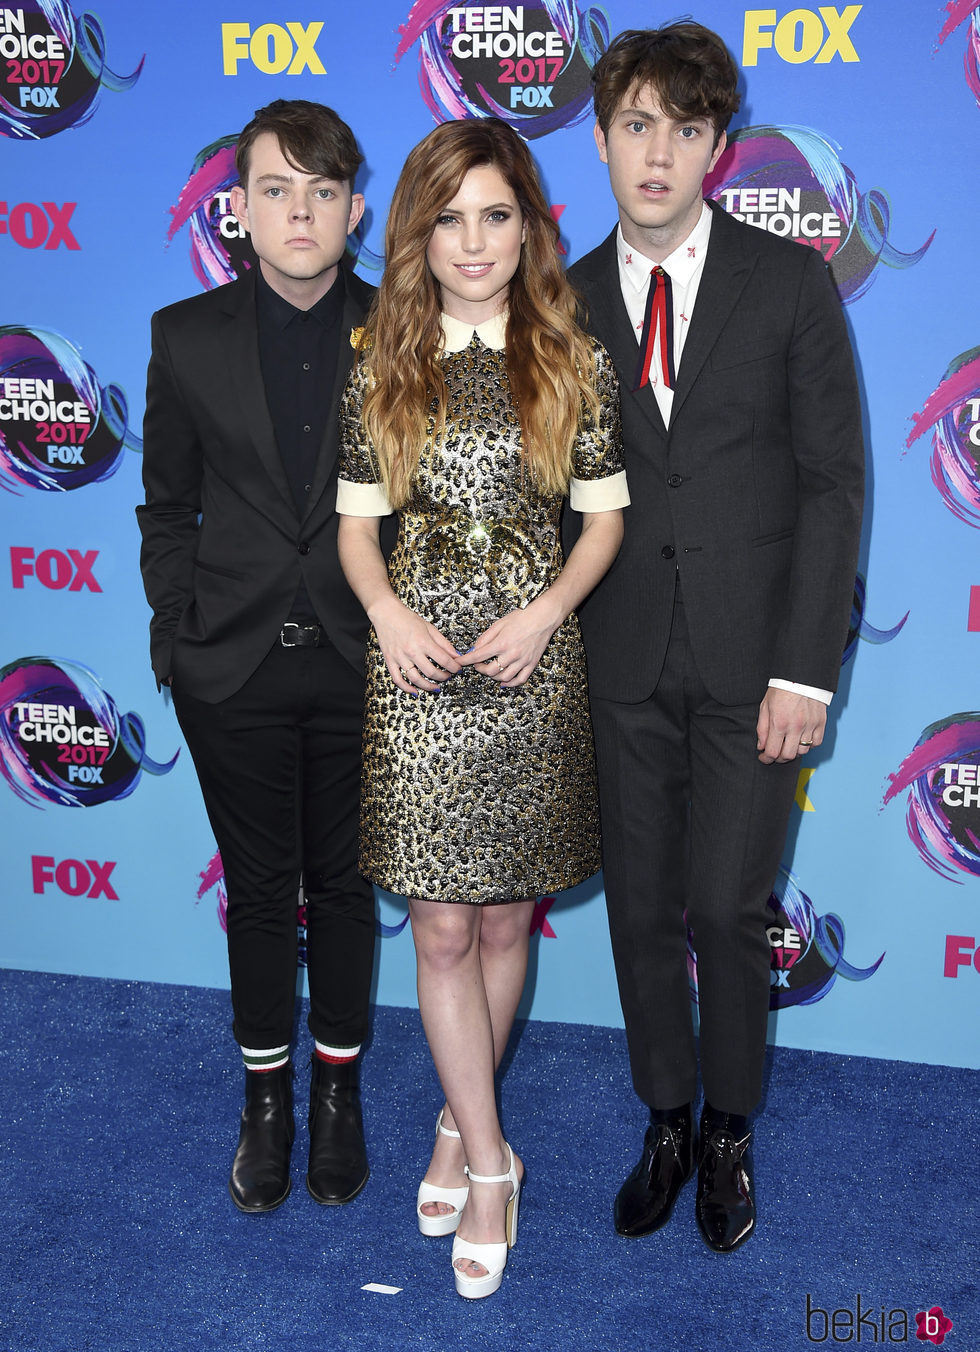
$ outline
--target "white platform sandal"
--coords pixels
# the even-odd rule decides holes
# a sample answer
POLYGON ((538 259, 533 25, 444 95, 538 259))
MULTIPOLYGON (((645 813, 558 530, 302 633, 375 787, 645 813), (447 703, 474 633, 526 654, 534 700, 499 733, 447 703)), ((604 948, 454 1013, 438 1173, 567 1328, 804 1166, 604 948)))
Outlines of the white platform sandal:
MULTIPOLYGON (((454 1232, 458 1227, 462 1211, 469 1193, 469 1187, 447 1188, 423 1180, 419 1186, 417 1197, 417 1216, 419 1232, 426 1236, 443 1236, 454 1232), (453 1209, 443 1214, 427 1215, 422 1212, 422 1206, 429 1203, 443 1203, 453 1209)), ((436 1122, 436 1133, 459 1140, 461 1133, 443 1126, 443 1110, 441 1110, 436 1122)))
POLYGON ((500 1287, 509 1249, 516 1243, 520 1194, 523 1181, 518 1179, 513 1152, 508 1144, 509 1172, 496 1176, 483 1176, 475 1174, 466 1166, 465 1171, 471 1182, 492 1184, 510 1182, 512 1189, 505 1213, 505 1241, 483 1244, 472 1243, 455 1236, 453 1244, 452 1257, 456 1291, 466 1299, 476 1299, 488 1296, 500 1287), (488 1270, 483 1277, 471 1277, 459 1271, 454 1264, 461 1258, 480 1264, 488 1270))

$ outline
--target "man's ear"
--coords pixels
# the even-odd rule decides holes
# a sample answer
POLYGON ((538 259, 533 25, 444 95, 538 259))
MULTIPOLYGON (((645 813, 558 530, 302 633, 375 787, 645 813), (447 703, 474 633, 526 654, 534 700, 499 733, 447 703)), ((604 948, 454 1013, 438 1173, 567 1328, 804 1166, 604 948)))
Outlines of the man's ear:
POLYGON ((352 193, 351 198, 351 205, 347 229, 348 235, 352 233, 362 218, 365 208, 365 200, 363 194, 359 193, 352 193))
POLYGON ((727 145, 727 134, 723 130, 719 137, 706 173, 711 173, 724 151, 727 145))
POLYGON ((604 163, 608 164, 606 137, 598 121, 595 121, 593 132, 600 159, 604 163))
POLYGON ((246 231, 249 231, 248 211, 245 192, 240 185, 236 185, 231 189, 230 198, 231 208, 236 218, 246 231))

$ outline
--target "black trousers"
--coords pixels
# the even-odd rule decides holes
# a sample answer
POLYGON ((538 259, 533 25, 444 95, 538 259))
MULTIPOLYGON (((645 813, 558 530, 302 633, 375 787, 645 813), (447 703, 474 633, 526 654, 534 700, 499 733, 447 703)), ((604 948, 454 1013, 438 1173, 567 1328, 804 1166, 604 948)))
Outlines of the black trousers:
POLYGON ((720 1111, 749 1114, 761 1095, 770 989, 769 896, 777 874, 798 773, 797 764, 762 766, 756 751, 758 704, 722 706, 707 693, 691 655, 683 606, 678 589, 665 666, 652 697, 636 705, 592 698, 602 820, 604 885, 634 1086, 639 1097, 651 1107, 668 1109, 696 1099, 697 1067, 688 972, 687 929, 692 929, 697 957, 702 1081, 706 1099, 720 1111))
POLYGON ((289 1044, 292 1036, 297 975, 297 897, 301 877, 305 893, 311 1033, 322 1042, 342 1046, 356 1045, 366 1037, 375 935, 374 899, 371 887, 356 871, 364 681, 333 648, 283 648, 278 642, 238 693, 214 705, 187 695, 176 679, 172 689, 175 709, 197 771, 208 815, 222 857, 228 901, 227 931, 235 1037, 241 1046, 262 1050, 289 1044))

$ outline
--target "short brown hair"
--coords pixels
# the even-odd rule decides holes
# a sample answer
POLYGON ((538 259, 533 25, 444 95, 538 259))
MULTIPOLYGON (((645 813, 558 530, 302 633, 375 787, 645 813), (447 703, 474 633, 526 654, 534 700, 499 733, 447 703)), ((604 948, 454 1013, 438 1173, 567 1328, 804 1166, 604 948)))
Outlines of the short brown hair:
POLYGON ((596 119, 605 134, 617 110, 628 97, 651 85, 664 112, 674 119, 706 118, 713 124, 716 142, 741 104, 736 88, 739 68, 719 35, 694 21, 680 21, 655 29, 625 31, 617 36, 593 68, 592 78, 596 119))
POLYGON ((242 188, 246 190, 252 144, 260 134, 270 132, 276 136, 283 155, 297 170, 341 182, 348 182, 352 189, 357 172, 363 160, 350 127, 329 107, 312 101, 279 99, 258 110, 239 136, 236 151, 236 166, 242 188))

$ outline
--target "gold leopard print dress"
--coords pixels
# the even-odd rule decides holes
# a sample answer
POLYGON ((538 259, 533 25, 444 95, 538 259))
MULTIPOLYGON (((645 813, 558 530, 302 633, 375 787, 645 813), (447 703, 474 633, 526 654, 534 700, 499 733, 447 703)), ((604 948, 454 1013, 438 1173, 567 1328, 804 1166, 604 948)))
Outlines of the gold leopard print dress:
MULTIPOLYGON (((556 631, 528 682, 510 690, 470 667, 447 679, 440 694, 408 695, 392 683, 373 630, 368 641, 361 803, 360 872, 392 893, 423 899, 478 904, 502 903, 572 887, 600 868, 599 822, 584 650, 575 614, 556 631)), ((519 425, 511 398, 503 349, 504 320, 500 317, 475 329, 444 317, 444 372, 448 393, 446 434, 439 444, 424 447, 412 500, 399 514, 399 535, 387 567, 393 590, 404 603, 436 626, 463 653, 494 620, 532 600, 556 578, 564 563, 558 530, 563 499, 539 495, 522 469, 519 425)), ((610 357, 596 344, 601 417, 581 433, 575 455, 572 501, 586 512, 625 505, 617 383, 610 357)), ((342 442, 338 511, 354 515, 382 515, 389 510, 376 478, 360 419, 365 383, 363 363, 357 362, 346 389, 341 416, 342 442)))

